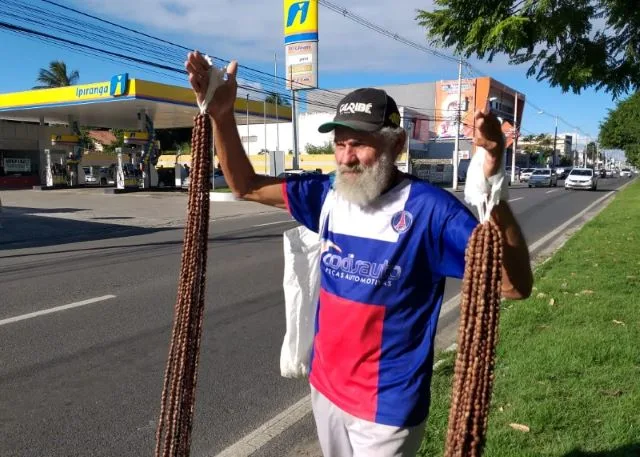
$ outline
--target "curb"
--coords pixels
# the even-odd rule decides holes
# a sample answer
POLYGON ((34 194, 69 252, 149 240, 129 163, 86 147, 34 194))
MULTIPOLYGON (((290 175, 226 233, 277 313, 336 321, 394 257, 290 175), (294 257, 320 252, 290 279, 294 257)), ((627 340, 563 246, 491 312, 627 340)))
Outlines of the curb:
POLYGON ((236 202, 245 201, 244 199, 238 198, 232 193, 211 192, 210 195, 210 201, 219 202, 236 202))
MULTIPOLYGON (((550 260, 564 245, 571 238, 605 209, 615 198, 617 193, 623 190, 634 182, 631 181, 621 186, 610 193, 593 202, 589 206, 569 220, 557 227, 550 233, 554 233, 552 236, 546 235, 529 245, 531 260, 531 267, 534 272, 543 264, 550 260), (536 251, 535 256, 532 251, 536 251)), ((443 317, 455 311, 459 305, 460 299, 459 293, 442 304, 441 311, 438 320, 441 321, 443 317)), ((456 342, 456 332, 450 339, 445 339, 445 344, 456 342)), ((441 328, 448 328, 448 324, 441 328)))

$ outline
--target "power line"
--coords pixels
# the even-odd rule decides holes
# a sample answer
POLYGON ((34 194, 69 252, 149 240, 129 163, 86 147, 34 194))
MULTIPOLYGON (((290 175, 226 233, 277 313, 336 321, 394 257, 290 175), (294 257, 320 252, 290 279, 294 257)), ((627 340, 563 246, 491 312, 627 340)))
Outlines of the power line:
MULTIPOLYGON (((463 65, 472 73, 482 77, 487 75, 472 65, 469 61, 451 56, 415 42, 370 21, 363 17, 353 13, 341 6, 326 0, 318 0, 319 4, 353 21, 378 33, 388 37, 413 48, 451 62, 458 63, 461 59, 463 65)), ((524 5, 520 10, 516 9, 524 4, 527 0, 520 0, 517 4, 512 7, 512 13, 517 14, 523 11, 528 5, 524 5)), ((580 128, 573 125, 560 116, 552 115, 568 126, 583 133, 580 128)), ((547 114, 547 111, 537 107, 528 98, 524 101, 539 111, 543 111, 547 114)))
MULTIPOLYGON (((148 42, 144 43, 138 40, 136 44, 155 57, 148 59, 133 57, 133 53, 144 56, 146 53, 131 47, 131 43, 123 43, 116 41, 124 35, 113 34, 113 30, 96 28, 94 24, 84 27, 85 23, 79 23, 67 16, 62 16, 50 11, 41 9, 28 4, 7 0, 4 4, 4 11, 0 10, 0 14, 11 19, 31 23, 37 26, 45 27, 49 30, 62 32, 86 40, 90 40, 94 44, 104 44, 108 49, 88 44, 24 26, 0 20, 0 28, 29 37, 50 42, 77 52, 86 54, 88 50, 108 56, 107 60, 121 60, 147 66, 171 73, 163 76, 176 78, 175 73, 185 75, 186 71, 179 65, 172 65, 175 60, 184 61, 184 55, 172 59, 171 51, 167 52, 167 48, 151 49, 148 42), (30 14, 15 15, 16 7, 27 10, 30 14), (96 30, 101 33, 90 35, 85 30, 96 30), (157 58, 162 54, 166 58, 157 58)), ((242 84, 243 77, 239 74, 239 88, 251 93, 267 95, 272 92, 279 93, 282 100, 292 100, 288 94, 279 92, 280 88, 273 85, 273 76, 255 69, 248 69, 263 75, 251 80, 271 89, 267 91, 248 85, 242 84)), ((336 106, 320 100, 307 100, 307 104, 332 109, 336 106)))
MULTIPOLYGON (((181 69, 177 64, 174 68, 174 62, 183 60, 184 55, 176 50, 171 50, 156 43, 115 33, 110 29, 73 18, 15 0, 7 0, 4 6, 13 5, 15 14, 3 13, 12 19, 37 25, 65 33, 108 46, 112 54, 122 54, 113 52, 114 48, 126 52, 130 52, 134 44, 136 54, 144 56, 149 53, 153 56, 145 60, 147 65, 161 62, 164 66, 159 70, 175 72, 181 69), (85 31, 95 31, 94 35, 85 31)), ((323 89, 316 89, 307 92, 305 104, 326 110, 333 111, 339 100, 343 97, 344 93, 323 89)), ((50 0, 41 0, 46 3, 117 28, 153 40, 184 50, 190 50, 187 47, 143 33, 60 4, 50 0)), ((291 101, 292 97, 287 93, 279 93, 280 88, 273 84, 273 75, 248 67, 243 67, 251 76, 242 74, 238 77, 257 83, 273 92, 278 93, 281 99, 291 101)), ((267 92, 255 87, 240 84, 240 88, 248 92, 260 94, 267 92)), ((406 106, 412 109, 424 112, 436 112, 441 110, 430 108, 406 106)), ((83 44, 73 41, 71 49, 77 52, 83 44)), ((214 60, 226 63, 229 61, 213 56, 214 60)), ((164 75, 173 79, 182 80, 173 74, 164 75)), ((96 46, 89 46, 89 49, 95 50, 96 46)), ((46 34, 50 39, 52 34, 46 34)), ((108 60, 114 60, 112 55, 108 60)), ((280 78, 283 82, 288 80, 280 78)), ((124 58, 120 55, 116 58, 124 58)))
MULTIPOLYGON (((42 2, 133 34, 134 36, 147 38, 151 41, 115 33, 110 29, 83 21, 16 0, 5 0, 4 4, 9 12, 0 12, 11 19, 26 22, 88 40, 95 44, 100 43, 110 48, 105 49, 18 25, 0 22, 0 27, 10 31, 43 41, 50 42, 73 51, 88 54, 87 50, 104 54, 103 59, 113 61, 123 60, 138 68, 142 65, 154 68, 147 70, 182 82, 186 72, 181 65, 185 55, 177 50, 190 51, 191 49, 176 43, 147 34, 58 3, 51 0, 42 0, 42 2), (153 56, 146 59, 132 56, 133 52, 142 56, 153 56)), ((276 92, 281 100, 292 101, 292 96, 273 81, 287 81, 289 80, 249 67, 240 65, 239 80, 244 79, 251 83, 260 84, 264 89, 240 83, 238 88, 251 93, 265 95, 276 92)), ((326 89, 316 88, 307 92, 307 98, 303 101, 296 94, 296 101, 318 108, 333 111, 343 93, 326 89)), ((341 8, 340 13, 376 31, 409 45, 410 41, 378 26, 341 8)), ((407 108, 422 112, 434 113, 434 115, 424 115, 424 120, 438 121, 438 112, 448 111, 431 108, 406 106, 407 108)), ((413 42, 418 49, 448 60, 457 62, 457 59, 413 42)), ((340 7, 325 0, 319 2, 335 11, 340 7)), ((214 61, 226 64, 230 61, 213 55, 214 61)), ((478 72, 468 62, 465 66, 468 72, 478 72)), ((569 126, 575 128, 563 119, 559 118, 569 126)))

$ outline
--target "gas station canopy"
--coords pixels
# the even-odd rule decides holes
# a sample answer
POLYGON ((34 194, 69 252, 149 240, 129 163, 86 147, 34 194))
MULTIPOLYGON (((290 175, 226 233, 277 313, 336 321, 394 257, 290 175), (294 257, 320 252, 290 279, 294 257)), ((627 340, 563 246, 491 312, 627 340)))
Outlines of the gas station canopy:
MULTIPOLYGON (((163 129, 192 127, 194 118, 198 112, 195 96, 192 89, 137 79, 129 79, 127 73, 114 76, 110 81, 65 87, 0 94, 0 119, 28 122, 43 122, 47 124, 70 124, 72 120, 83 126, 103 128, 137 129, 140 125, 139 114, 145 111, 152 121, 155 129, 163 129)), ((237 98, 235 105, 236 118, 238 125, 246 124, 248 107, 248 123, 253 124, 268 122, 291 122, 291 107, 266 103, 260 100, 248 100, 244 98, 237 98)))

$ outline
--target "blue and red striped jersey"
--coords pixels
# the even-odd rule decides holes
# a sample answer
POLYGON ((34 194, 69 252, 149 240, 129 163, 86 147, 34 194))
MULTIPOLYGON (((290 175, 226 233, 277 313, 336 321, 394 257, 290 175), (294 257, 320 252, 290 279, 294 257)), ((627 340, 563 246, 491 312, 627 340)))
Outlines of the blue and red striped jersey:
POLYGON ((329 177, 324 175, 302 175, 287 178, 283 191, 288 210, 295 219, 311 230, 318 232, 320 215, 323 205, 330 205, 323 241, 321 260, 321 287, 309 382, 336 405, 351 415, 373 422, 400 427, 419 425, 428 416, 436 328, 444 291, 446 277, 462 278, 464 271, 464 254, 470 236, 479 220, 450 193, 419 180, 409 177, 379 197, 372 208, 364 209, 343 199, 332 189, 329 177))

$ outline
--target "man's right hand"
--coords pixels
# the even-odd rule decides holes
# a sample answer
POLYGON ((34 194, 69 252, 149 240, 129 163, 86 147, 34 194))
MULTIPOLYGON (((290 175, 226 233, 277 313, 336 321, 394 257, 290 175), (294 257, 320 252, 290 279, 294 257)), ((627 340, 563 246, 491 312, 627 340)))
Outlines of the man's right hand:
MULTIPOLYGON (((237 61, 231 61, 227 68, 227 79, 221 86, 217 88, 210 103, 207 108, 207 111, 215 120, 220 119, 229 114, 233 115, 237 92, 237 84, 236 80, 237 68, 237 61)), ((209 82, 209 76, 208 72, 210 65, 205 59, 203 55, 197 52, 189 52, 185 67, 189 76, 189 80, 199 103, 204 100, 207 90, 209 82)))

